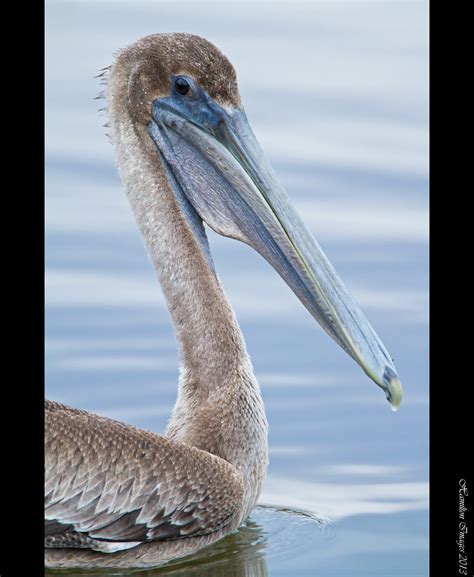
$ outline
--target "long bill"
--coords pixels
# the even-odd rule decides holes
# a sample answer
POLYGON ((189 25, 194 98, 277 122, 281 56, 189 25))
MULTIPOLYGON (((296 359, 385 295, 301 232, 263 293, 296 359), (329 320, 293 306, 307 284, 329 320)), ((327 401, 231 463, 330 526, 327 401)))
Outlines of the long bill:
POLYGON ((321 326, 362 368, 369 377, 383 389, 394 410, 399 407, 403 393, 394 365, 386 349, 357 304, 348 292, 328 259, 294 208, 255 138, 243 110, 237 108, 227 111, 208 97, 206 118, 175 110, 166 102, 156 100, 153 105, 149 132, 180 188, 199 216, 217 233, 243 241, 259 252, 278 272, 321 326))

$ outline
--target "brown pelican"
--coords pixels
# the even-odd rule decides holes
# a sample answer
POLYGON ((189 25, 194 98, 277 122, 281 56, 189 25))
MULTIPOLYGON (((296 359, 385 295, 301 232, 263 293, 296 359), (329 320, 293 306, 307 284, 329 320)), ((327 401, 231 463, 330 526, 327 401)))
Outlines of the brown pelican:
POLYGON ((46 401, 46 561, 49 566, 148 566, 193 553, 235 531, 248 516, 257 501, 267 469, 267 424, 261 395, 238 323, 216 273, 209 248, 204 223, 219 234, 239 240, 253 247, 273 266, 323 328, 385 393, 394 408, 401 404, 402 388, 389 354, 291 204, 251 130, 239 95, 234 67, 213 44, 197 36, 179 33, 147 36, 120 52, 108 74, 106 93, 112 143, 115 147, 118 169, 167 301, 180 349, 181 368, 177 401, 164 436, 54 402, 46 401))

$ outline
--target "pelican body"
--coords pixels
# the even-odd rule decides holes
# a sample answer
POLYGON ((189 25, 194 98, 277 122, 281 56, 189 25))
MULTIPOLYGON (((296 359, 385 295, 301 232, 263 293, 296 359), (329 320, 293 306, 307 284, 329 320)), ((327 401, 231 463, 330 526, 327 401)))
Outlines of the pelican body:
POLYGON ((394 408, 401 402, 402 389, 389 354, 296 212, 263 153, 249 125, 238 91, 235 69, 224 55, 207 40, 187 33, 149 35, 121 51, 107 74, 107 109, 118 169, 134 214, 165 295, 179 345, 181 367, 177 400, 164 436, 52 401, 46 401, 46 465, 45 550, 48 567, 151 566, 195 552, 235 531, 254 507, 264 481, 268 462, 267 423, 262 398, 240 328, 214 268, 204 224, 220 234, 244 242, 259 252, 277 271, 320 325, 362 368, 382 388, 394 408))

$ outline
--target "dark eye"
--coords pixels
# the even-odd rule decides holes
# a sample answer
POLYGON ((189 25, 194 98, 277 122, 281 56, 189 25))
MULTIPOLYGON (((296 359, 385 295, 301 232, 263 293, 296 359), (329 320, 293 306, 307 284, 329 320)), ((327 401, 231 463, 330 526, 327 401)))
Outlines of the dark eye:
POLYGON ((190 90, 190 86, 188 81, 184 78, 182 77, 178 77, 175 81, 174 85, 177 93, 184 96, 184 95, 188 94, 190 90))

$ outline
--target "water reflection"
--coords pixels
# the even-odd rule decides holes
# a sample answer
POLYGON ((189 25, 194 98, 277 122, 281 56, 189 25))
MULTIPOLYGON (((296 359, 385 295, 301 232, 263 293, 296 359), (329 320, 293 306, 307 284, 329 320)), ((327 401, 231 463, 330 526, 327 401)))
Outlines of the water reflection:
POLYGON ((257 506, 253 511, 250 518, 233 534, 194 555, 181 560, 172 561, 161 567, 152 569, 113 569, 69 570, 53 569, 45 571, 47 577, 66 575, 70 577, 123 577, 137 574, 141 577, 163 577, 187 574, 196 577, 268 577, 267 562, 269 558, 284 558, 309 549, 317 543, 325 541, 334 534, 330 524, 314 515, 294 510, 273 507, 257 506))
POLYGON ((186 574, 196 576, 222 577, 226 576, 233 577, 267 577, 268 573, 265 557, 266 538, 264 528, 252 519, 248 519, 245 525, 241 527, 239 531, 197 554, 188 560, 172 562, 162 569, 140 572, 140 574, 148 577, 161 576, 170 576, 186 574))

